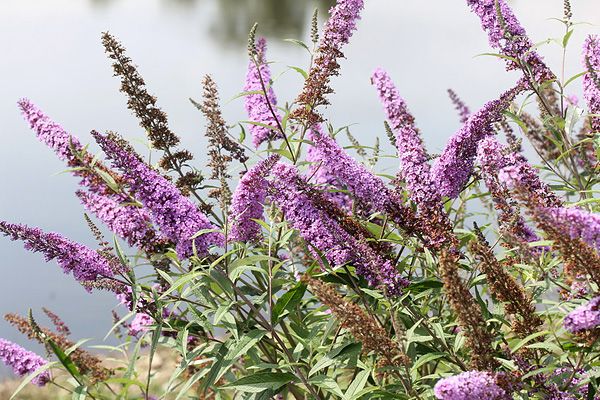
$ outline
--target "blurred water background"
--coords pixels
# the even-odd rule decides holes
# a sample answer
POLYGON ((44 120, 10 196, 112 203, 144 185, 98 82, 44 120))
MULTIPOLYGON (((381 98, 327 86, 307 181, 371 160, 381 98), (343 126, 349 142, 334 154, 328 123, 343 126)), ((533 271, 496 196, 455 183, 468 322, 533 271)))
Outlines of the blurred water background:
MULTIPOLYGON (((95 245, 82 217, 83 210, 74 194, 76 179, 60 172, 65 168, 49 149, 39 143, 19 115, 15 101, 26 96, 85 143, 90 142, 89 130, 115 130, 133 140, 144 140, 144 134, 127 108, 100 43, 100 33, 108 29, 122 41, 163 109, 168 113, 172 130, 181 136, 183 144, 197 154, 197 163, 204 163, 204 122, 200 113, 188 102, 189 97, 200 99, 202 75, 211 73, 219 85, 228 122, 244 119, 243 99, 228 101, 241 91, 245 79, 247 31, 255 21, 259 23, 259 33, 269 38, 269 59, 274 61, 275 88, 281 101, 293 99, 301 87, 301 76, 287 67, 291 65, 306 67, 309 60, 305 50, 282 39, 299 38, 308 42, 310 18, 315 7, 319 8, 323 19, 332 0, 0 0, 0 218, 60 232, 73 239, 95 245)), ((363 143, 371 146, 379 135, 386 150, 390 151, 382 126, 383 114, 369 79, 372 69, 380 65, 390 72, 414 114, 431 153, 437 153, 460 125, 445 90, 452 87, 474 111, 517 81, 518 73, 504 73, 504 63, 492 57, 475 57, 490 50, 477 17, 470 13, 464 0, 409 1, 405 0, 368 0, 358 30, 345 52, 347 59, 342 62, 342 75, 334 79, 335 93, 326 114, 335 126, 352 125, 352 132, 363 143)), ((65 276, 55 263, 45 264, 40 255, 24 251, 21 244, 2 238, 0 242, 0 314, 15 312, 25 314, 30 306, 38 316, 43 305, 63 317, 77 338, 95 337, 98 344, 111 326, 111 310, 117 303, 112 295, 104 293, 87 294, 72 278, 65 276)), ((563 0, 513 0, 511 6, 535 42, 563 36, 563 26, 549 17, 562 17, 563 0)), ((600 31, 600 6, 597 0, 572 0, 574 19, 594 24, 577 26, 567 55, 566 76, 581 72, 580 51, 585 33, 600 31)), ((552 43, 540 49, 555 72, 561 71, 562 53, 560 47, 552 43)), ((0 337, 33 347, 4 321, 0 321, 0 337)), ((570 86, 570 93, 581 96, 580 80, 570 86)))

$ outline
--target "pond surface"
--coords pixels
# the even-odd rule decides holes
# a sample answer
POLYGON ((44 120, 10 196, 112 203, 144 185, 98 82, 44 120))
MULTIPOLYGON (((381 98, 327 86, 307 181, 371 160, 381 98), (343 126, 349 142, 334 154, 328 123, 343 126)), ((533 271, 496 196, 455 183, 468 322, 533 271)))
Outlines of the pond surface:
MULTIPOLYGON (((200 98, 202 75, 212 73, 220 88, 228 122, 244 119, 242 99, 230 101, 243 87, 246 65, 246 34, 255 20, 260 24, 259 33, 269 37, 269 59, 274 61, 275 88, 281 101, 293 99, 301 86, 301 77, 288 65, 307 66, 307 52, 283 38, 301 38, 308 41, 307 28, 316 5, 324 16, 331 1, 287 0, 5 0, 0 3, 0 123, 0 183, 0 218, 62 232, 70 238, 94 245, 82 217, 82 208, 74 195, 76 180, 61 172, 65 167, 27 128, 14 104, 20 97, 28 97, 84 142, 90 142, 89 130, 115 130, 133 140, 143 140, 144 135, 127 109, 98 38, 107 29, 122 40, 163 109, 168 113, 173 130, 181 136, 183 144, 196 153, 200 163, 206 145, 203 136, 204 120, 187 98, 200 98)), ((382 128, 383 114, 369 79, 371 71, 379 65, 389 70, 412 110, 432 154, 439 151, 449 136, 460 126, 445 89, 454 89, 474 110, 512 85, 519 75, 504 73, 503 64, 492 57, 475 57, 490 50, 477 18, 469 12, 464 0, 409 1, 403 0, 369 0, 357 33, 345 53, 341 76, 334 79, 335 94, 326 113, 336 127, 353 124, 352 131, 363 144, 373 144, 376 136, 386 139, 382 128)), ((103 293, 89 295, 69 277, 65 276, 54 263, 45 264, 39 254, 28 253, 17 243, 2 239, 0 243, 0 314, 15 312, 25 314, 30 306, 38 316, 44 305, 63 317, 77 338, 96 337, 98 343, 111 326, 111 310, 116 304, 113 296, 103 293)), ((562 35, 562 25, 548 18, 562 16, 562 0, 518 0, 510 3, 535 42, 562 35)), ((597 26, 580 26, 573 37, 566 69, 569 76, 581 71, 579 55, 585 32, 598 32, 600 9, 597 0, 574 0, 573 5, 575 19, 593 23, 597 26)), ((561 51, 556 45, 541 48, 553 70, 560 71, 561 51)), ((0 337, 31 346, 7 324, 0 321, 0 337)), ((579 83, 572 85, 573 94, 580 94, 579 83)))

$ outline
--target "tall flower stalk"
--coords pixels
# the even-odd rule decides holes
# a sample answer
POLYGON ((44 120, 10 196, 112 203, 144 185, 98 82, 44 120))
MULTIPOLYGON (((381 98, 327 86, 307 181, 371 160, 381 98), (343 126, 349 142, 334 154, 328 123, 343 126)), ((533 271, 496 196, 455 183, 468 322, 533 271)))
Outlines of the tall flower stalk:
POLYGON ((244 91, 249 92, 259 92, 255 93, 247 94, 244 99, 245 108, 251 122, 257 123, 250 125, 249 129, 252 135, 252 141, 255 147, 272 138, 281 137, 282 133, 277 130, 281 120, 281 116, 277 109, 277 99, 274 91, 271 85, 271 70, 266 58, 267 43, 265 38, 259 38, 256 43, 255 49, 256 53, 252 55, 252 59, 249 61, 248 66, 244 91), (264 85, 266 92, 262 91, 264 85))
POLYGON ((175 244, 177 253, 182 258, 186 258, 192 255, 194 247, 200 255, 206 255, 210 246, 222 244, 222 235, 216 231, 217 227, 211 223, 205 215, 171 183, 141 160, 139 156, 120 139, 114 134, 103 135, 94 131, 93 136, 111 161, 114 167, 120 170, 135 196, 149 212, 153 221, 159 228, 161 233, 175 244), (193 235, 200 234, 197 238, 192 239, 193 235), (207 230, 212 232, 200 232, 207 230))
POLYGON ((302 91, 297 100, 299 106, 293 114, 305 122, 306 126, 310 127, 323 119, 316 111, 317 107, 329 104, 326 96, 333 92, 329 84, 332 76, 338 75, 340 66, 337 60, 343 56, 342 49, 344 45, 348 44, 357 26, 357 22, 360 18, 360 13, 364 7, 364 0, 338 0, 336 4, 330 11, 330 16, 325 25, 314 62, 306 80, 302 91))
POLYGON ((467 121, 463 126, 447 143, 442 153, 433 166, 431 172, 433 181, 438 189, 440 194, 455 199, 465 186, 473 171, 474 160, 479 142, 489 135, 493 134, 493 124, 500 121, 503 112, 517 95, 525 89, 521 80, 516 86, 503 93, 498 99, 488 102, 478 111, 469 117, 467 121))
POLYGON ((356 265, 358 274, 363 276, 371 286, 382 286, 389 293, 393 295, 399 294, 408 282, 402 277, 389 260, 385 260, 366 245, 352 236, 322 210, 315 206, 303 188, 306 184, 298 185, 302 180, 294 166, 280 163, 274 166, 272 170, 273 180, 271 184, 271 198, 280 208, 290 223, 313 249, 313 253, 318 256, 315 250, 321 252, 328 261, 334 266, 352 262, 356 265))
POLYGON ((47 261, 55 259, 62 268, 65 273, 73 275, 75 279, 83 283, 96 280, 103 277, 112 277, 114 272, 106 259, 96 252, 88 247, 72 241, 57 233, 47 233, 38 228, 33 228, 20 224, 12 224, 4 221, 0 221, 0 232, 7 236, 12 240, 19 240, 25 242, 25 248, 30 251, 42 253, 47 261))
POLYGON ((466 0, 473 12, 480 18, 482 27, 488 35, 489 44, 503 55, 507 64, 507 70, 522 69, 531 73, 532 78, 539 83, 554 79, 554 75, 546 65, 541 57, 534 49, 533 43, 528 37, 525 30, 519 22, 505 0, 466 0))
POLYGON ((60 159, 67 162, 68 166, 73 168, 72 173, 81 179, 79 184, 84 188, 76 192, 86 210, 94 215, 103 222, 115 233, 127 241, 130 246, 148 249, 155 245, 159 239, 150 222, 150 217, 146 210, 131 204, 132 200, 117 187, 122 178, 92 157, 81 144, 77 137, 69 133, 61 126, 44 113, 28 99, 22 99, 18 103, 24 117, 36 134, 39 140, 52 149, 60 159))
POLYGON ((414 216, 412 210, 403 205, 402 199, 386 186, 381 178, 368 171, 366 167, 355 160, 336 143, 335 139, 326 134, 315 129, 307 131, 307 138, 313 142, 313 162, 319 163, 319 168, 324 170, 331 177, 335 177, 339 185, 347 189, 356 201, 369 212, 378 212, 389 214, 395 222, 403 228, 410 230, 414 225, 414 216))
MULTIPOLYGON (((600 114, 600 36, 596 35, 591 35, 586 38, 584 45, 583 63, 586 73, 583 78, 584 96, 588 106, 588 112, 591 114, 600 114)), ((590 126, 592 130, 596 132, 600 131, 600 116, 590 117, 590 126)))
MULTIPOLYGON (((16 375, 23 376, 34 373, 49 362, 46 360, 34 353, 27 350, 16 344, 0 338, 0 358, 5 364, 11 368, 16 375)), ((47 370, 38 374, 32 381, 35 385, 44 386, 51 379, 47 370)))
POLYGON ((273 155, 268 158, 258 163, 247 172, 245 173, 233 194, 232 202, 229 214, 229 221, 231 226, 230 235, 231 240, 248 242, 257 241, 261 235, 261 226, 254 220, 261 220, 263 217, 265 201, 268 193, 268 184, 267 177, 274 165, 280 157, 276 155, 273 155))
POLYGON ((429 244, 436 248, 440 248, 444 244, 454 244, 454 239, 450 222, 442 209, 442 199, 437 187, 432 182, 429 158, 422 140, 414 122, 414 118, 409 111, 405 102, 389 76, 383 69, 379 68, 374 71, 371 78, 390 123, 390 127, 396 136, 396 145, 399 162, 399 171, 398 176, 405 184, 410 197, 417 206, 419 219, 424 231, 429 240, 429 244))

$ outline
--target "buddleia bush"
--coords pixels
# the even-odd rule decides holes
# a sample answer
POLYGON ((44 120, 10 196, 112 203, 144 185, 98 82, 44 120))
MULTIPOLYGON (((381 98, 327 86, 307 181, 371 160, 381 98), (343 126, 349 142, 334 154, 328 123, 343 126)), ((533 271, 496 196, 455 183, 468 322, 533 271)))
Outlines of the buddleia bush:
MULTIPOLYGON (((347 126, 333 126, 322 114, 332 92, 331 82, 339 72, 344 47, 357 27, 364 0, 338 0, 321 30, 314 16, 310 43, 294 42, 311 52, 308 68, 293 68, 306 78, 299 96, 284 103, 277 97, 265 41, 256 25, 249 34, 248 70, 242 94, 249 120, 236 123, 224 121, 217 84, 209 75, 204 78, 202 96, 191 101, 206 120, 207 166, 185 150, 122 44, 109 33, 102 34, 102 42, 132 113, 138 118, 158 162, 152 164, 116 132, 91 132, 102 153, 96 154, 25 98, 18 105, 37 137, 57 154, 81 183, 76 193, 85 209, 85 220, 98 243, 93 249, 58 234, 15 223, 0 221, 0 232, 58 265, 90 294, 105 290, 115 295, 115 323, 111 330, 121 344, 93 353, 74 338, 57 315, 43 309, 55 327, 41 327, 35 311, 26 316, 7 314, 6 321, 48 350, 42 357, 0 338, 0 358, 28 383, 60 387, 72 399, 443 399, 597 399, 600 319, 600 221, 597 196, 600 118, 600 37, 587 36, 582 57, 582 72, 570 77, 553 73, 504 0, 466 0, 488 37, 494 55, 519 80, 473 113, 454 91, 448 92, 462 124, 438 156, 428 153, 408 104, 386 71, 378 67, 371 76, 373 102, 378 96, 383 109, 380 136, 391 141, 360 144, 347 126), (169 378, 157 380, 156 354, 176 360, 173 369, 159 371, 169 378), (393 158, 398 168, 395 177, 378 173, 382 159, 393 158), (584 99, 581 104, 570 95, 573 86, 583 83, 584 99), (102 224, 115 234, 104 236, 102 224)), ((565 50, 575 30, 569 3, 565 1, 562 36, 553 42, 565 50)))

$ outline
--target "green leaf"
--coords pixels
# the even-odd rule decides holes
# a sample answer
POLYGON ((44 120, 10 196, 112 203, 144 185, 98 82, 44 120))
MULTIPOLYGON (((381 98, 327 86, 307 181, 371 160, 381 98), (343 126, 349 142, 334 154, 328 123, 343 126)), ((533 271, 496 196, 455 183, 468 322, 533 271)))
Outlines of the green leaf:
POLYGON ((258 342, 263 338, 266 333, 265 331, 257 330, 253 330, 242 336, 227 352, 227 346, 222 346, 219 350, 217 357, 216 356, 217 362, 215 362, 207 379, 210 382, 209 385, 217 381, 228 371, 238 358, 246 353, 258 342))
POLYGON ((349 344, 339 347, 331 351, 324 356, 313 366, 309 372, 309 376, 311 376, 317 372, 331 365, 337 361, 337 360, 341 360, 347 357, 350 357, 359 353, 362 347, 361 343, 349 343, 349 344))
POLYGON ((563 349, 556 344, 551 342, 537 342, 539 343, 534 343, 526 346, 527 348, 532 349, 543 349, 551 353, 555 354, 560 355, 564 353, 563 349))
POLYGON ((220 344, 217 350, 217 354, 215 356, 215 360, 212 365, 205 379, 201 383, 199 390, 201 392, 205 391, 217 381, 217 377, 221 375, 221 370, 223 367, 224 362, 224 358, 227 353, 227 346, 224 344, 220 344))
POLYGON ((49 338, 44 338, 56 356, 59 361, 72 376, 78 381, 83 377, 77 367, 69 356, 65 354, 65 353, 53 340, 49 338))
POLYGON ((512 61, 516 63, 518 61, 516 58, 512 57, 497 53, 481 53, 483 54, 479 54, 475 57, 486 56, 491 56, 495 57, 512 61))
POLYGON ((246 131, 243 125, 241 123, 237 125, 239 125, 241 129, 240 130, 240 135, 238 139, 239 142, 242 143, 243 143, 246 137, 246 131))
POLYGON ((243 355, 258 342, 263 338, 266 332, 262 330, 253 330, 242 336, 236 343, 229 351, 225 358, 226 363, 234 364, 235 360, 243 355))
POLYGON ((313 54, 312 53, 309 47, 302 41, 296 39, 290 38, 286 39, 283 40, 287 42, 293 43, 305 49, 309 54, 313 54))
POLYGON ((290 373, 284 373, 264 372, 247 376, 229 384, 222 386, 222 388, 233 388, 241 392, 259 393, 265 390, 275 390, 291 382, 297 382, 298 378, 294 375, 290 373))
POLYGON ((241 97, 245 97, 251 95, 255 95, 257 94, 264 95, 264 93, 262 89, 259 90, 247 91, 245 91, 241 92, 236 95, 227 101, 225 104, 229 104, 232 101, 236 99, 241 97))
POLYGON ((119 192, 119 186, 112 176, 110 174, 103 170, 98 168, 94 168, 94 172, 98 174, 101 178, 107 185, 112 190, 115 192, 119 192))
POLYGON ((370 373, 371 372, 367 370, 363 370, 357 374, 355 379, 352 382, 346 391, 344 395, 344 400, 354 400, 358 398, 357 396, 362 390, 366 384, 370 373))
POLYGON ((572 29, 568 31, 563 38, 562 43, 562 47, 565 48, 566 48, 569 41, 574 31, 572 29))
POLYGON ((538 337, 546 335, 550 333, 549 331, 540 331, 542 332, 537 332, 530 335, 520 341, 510 350, 514 353, 515 353, 522 347, 534 339, 538 337))
POLYGON ((429 362, 434 361, 440 358, 446 357, 446 353, 428 353, 421 357, 417 359, 417 360, 413 365, 411 369, 416 372, 418 368, 428 363, 429 362))
POLYGON ((285 310, 289 311, 295 307, 302 299, 306 290, 306 284, 300 283, 292 289, 280 297, 273 308, 272 313, 272 324, 274 325, 278 322, 285 310))
POLYGON ((228 302, 228 303, 221 305, 217 310, 214 316, 214 320, 213 323, 214 325, 218 325, 232 306, 233 304, 232 302, 228 302))
POLYGON ((309 378, 309 383, 318 387, 325 391, 333 394, 339 398, 343 398, 344 395, 336 381, 330 377, 325 375, 317 375, 309 378))
POLYGON ((572 82, 582 76, 586 74, 587 72, 586 70, 575 75, 570 78, 564 83, 563 88, 565 88, 572 82))
POLYGON ((148 366, 147 379, 147 386, 149 388, 152 375, 152 365, 157 346, 158 346, 158 342, 161 336, 162 328, 162 322, 159 322, 153 332, 152 337, 151 346, 149 354, 148 366))
POLYGON ((308 79, 308 73, 303 69, 299 67, 293 66, 287 66, 290 68, 294 70, 300 74, 302 75, 305 80, 308 79))
POLYGON ((81 385, 74 389, 71 399, 74 400, 82 400, 86 399, 87 391, 87 387, 82 385, 81 385))
POLYGON ((380 300, 384 298, 384 297, 382 293, 378 291, 366 288, 361 288, 362 291, 375 299, 380 300))
POLYGON ((437 279, 424 279, 426 280, 417 281, 409 285, 407 289, 409 291, 418 293, 430 289, 440 289, 443 287, 443 283, 437 279))

